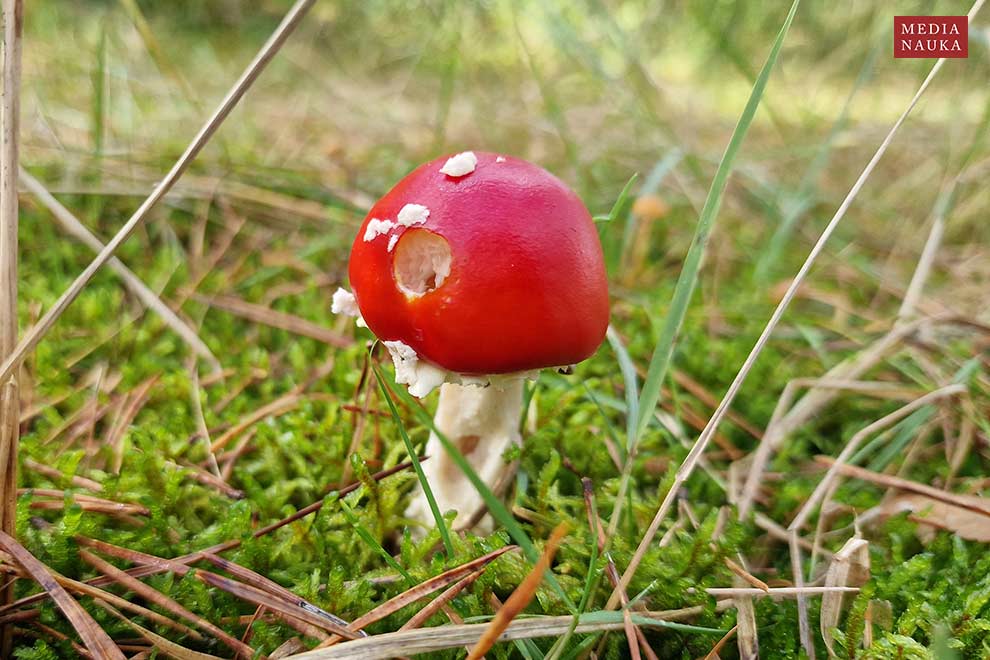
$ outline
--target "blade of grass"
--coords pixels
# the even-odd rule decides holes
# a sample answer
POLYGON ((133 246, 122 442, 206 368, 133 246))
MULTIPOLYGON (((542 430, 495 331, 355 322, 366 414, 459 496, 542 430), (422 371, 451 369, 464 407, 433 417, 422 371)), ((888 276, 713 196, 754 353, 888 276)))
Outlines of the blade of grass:
MULTIPOLYGON (((639 197, 656 194, 665 177, 680 163, 685 154, 679 149, 673 149, 657 162, 645 179, 643 184, 638 193, 639 197)), ((621 247, 618 253, 622 261, 629 255, 637 230, 638 223, 643 222, 632 213, 625 213, 626 220, 623 232, 621 247)))
POLYGON ((631 203, 629 195, 632 186, 638 178, 638 173, 634 173, 624 186, 608 214, 604 215, 597 215, 593 217, 593 221, 601 223, 613 223, 620 217, 624 215, 631 203))
POLYGON ((415 580, 395 558, 387 551, 381 545, 360 522, 349 505, 344 500, 340 500, 339 504, 343 513, 348 520, 357 535, 372 549, 382 556, 386 563, 402 575, 410 585, 415 584, 415 580))
POLYGON ((800 1, 794 0, 754 86, 717 169, 699 219, 695 234, 677 282, 671 305, 651 360, 640 399, 638 433, 642 433, 655 409, 660 397, 661 388, 671 361, 675 341, 697 283, 708 240, 716 220, 724 192, 736 158, 755 115, 800 1))
POLYGON ((414 470, 425 495, 439 532, 448 558, 452 559, 454 555, 454 550, 448 527, 440 511, 430 485, 420 463, 419 456, 406 432, 403 424, 385 381, 380 368, 374 361, 372 356, 371 365, 397 428, 405 445, 414 470))
MULTIPOLYGON (((754 118, 770 76, 801 0, 794 0, 775 40, 719 165, 701 213, 694 237, 676 286, 671 306, 650 364, 640 399, 639 419, 637 426, 637 436, 643 432, 657 405, 673 352, 673 344, 685 317, 688 306, 697 282, 705 250, 736 155, 754 118)), ((618 606, 620 593, 626 590, 636 569, 659 526, 651 524, 607 604, 608 609, 618 606)), ((677 488, 670 488, 666 501, 677 488)))
POLYGON ((634 444, 636 435, 639 416, 639 398, 638 379, 635 366, 621 338, 611 325, 607 329, 606 337, 616 356, 624 383, 626 407, 627 405, 626 453, 631 455, 635 448, 634 444))
POLYGON ((606 536, 606 552, 615 535, 622 516, 622 512, 631 480, 635 460, 639 434, 639 403, 638 380, 634 364, 618 335, 610 325, 607 332, 608 340, 616 354, 625 385, 627 432, 625 451, 625 459, 620 477, 619 489, 613 507, 606 536))
POLYGON ((817 179, 828 163, 834 145, 846 125, 852 103, 857 94, 869 79, 877 57, 882 47, 879 42, 868 54, 836 120, 817 150, 796 191, 788 204, 781 220, 758 259, 754 272, 754 280, 759 283, 766 283, 775 266, 779 261, 798 222, 810 206, 817 179))
MULTIPOLYGON (((892 141, 897 132, 945 62, 941 57, 934 65, 906 108, 894 124, 820 236, 774 311, 716 410, 677 472, 674 483, 665 496, 649 528, 640 543, 620 582, 621 587, 627 586, 670 508, 678 491, 693 472, 710 440, 734 399, 755 361, 768 341, 777 324, 830 237, 892 141)), ((967 17, 970 22, 986 0, 976 0, 967 17)), ((609 607, 615 607, 620 590, 616 589, 609 601, 609 607)), ((809 641, 802 639, 806 652, 813 656, 814 650, 809 641)), ((784 27, 788 26, 799 1, 795 1, 784 27)))
POLYGON ((638 178, 638 173, 634 173, 627 182, 607 215, 597 215, 592 218, 598 225, 599 238, 606 256, 607 269, 610 273, 615 272, 618 267, 623 254, 621 241, 617 241, 613 231, 608 230, 609 226, 616 225, 619 217, 631 217, 630 211, 633 201, 630 196, 631 187, 638 178))
POLYGON ((590 528, 589 543, 589 560, 587 573, 581 599, 571 625, 560 638, 556 641, 547 657, 551 660, 558 660, 564 652, 578 625, 580 615, 585 612, 592 595, 597 589, 603 571, 598 567, 600 534, 601 530, 591 482, 589 478, 583 478, 582 482, 590 528))

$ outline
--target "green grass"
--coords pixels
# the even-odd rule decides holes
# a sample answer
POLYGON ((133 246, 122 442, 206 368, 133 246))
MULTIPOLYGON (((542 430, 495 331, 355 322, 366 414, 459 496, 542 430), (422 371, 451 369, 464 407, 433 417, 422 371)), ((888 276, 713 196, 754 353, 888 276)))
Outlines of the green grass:
MULTIPOLYGON (((308 383, 294 408, 259 422, 229 481, 244 497, 233 500, 172 466, 206 460, 192 405, 188 350, 158 319, 141 309, 109 272, 100 272, 26 363, 25 408, 39 411, 23 425, 21 483, 24 488, 78 488, 28 467, 28 459, 103 483, 100 497, 144 505, 150 512, 139 523, 85 510, 68 494, 61 510, 33 509, 29 493, 18 501, 18 538, 52 569, 81 580, 95 575, 77 554, 76 534, 169 558, 237 538, 243 545, 224 555, 350 621, 416 583, 512 542, 524 549, 501 557, 450 605, 466 621, 485 621, 526 575, 556 523, 568 521, 571 532, 527 613, 599 617, 611 590, 603 571, 608 556, 622 573, 712 406, 676 376, 687 375, 716 400, 721 397, 772 310, 781 281, 790 276, 930 64, 888 57, 890 10, 859 4, 802 3, 786 40, 773 42, 788 9, 775 3, 591 1, 575 3, 320 3, 168 200, 122 248, 120 257, 193 324, 229 374, 200 388, 212 440, 254 411, 308 383), (427 440, 435 397, 419 403, 393 384, 387 359, 367 369, 369 334, 329 313, 331 291, 346 281, 347 251, 366 207, 420 161, 468 148, 501 150, 534 160, 578 189, 598 223, 614 277, 610 340, 569 377, 547 372, 527 392, 536 407, 535 430, 527 429, 511 506, 488 497, 497 525, 492 535, 454 534, 441 524, 415 536, 402 514, 418 480, 413 469, 375 483, 370 474, 412 458, 427 440), (354 336, 353 345, 338 349, 220 311, 186 295, 191 284, 201 296, 232 295, 354 336), (120 401, 151 376, 159 379, 123 437, 123 468, 115 475, 108 439, 120 401), (671 211, 643 235, 627 205, 640 194, 659 194, 671 211), (582 479, 588 479, 608 538, 601 553, 588 526, 582 479), (255 540, 250 532, 324 498, 322 511, 255 540), (651 240, 642 269, 631 276, 621 258, 640 234, 651 240), (98 421, 58 430, 93 402, 109 411, 98 421), (354 455, 348 452, 366 394, 372 410, 354 455), (363 486, 343 499, 331 494, 348 474, 363 486), (614 464, 605 439, 614 444, 626 470, 614 464)), ((985 185, 990 68, 986 46, 973 38, 970 59, 950 62, 872 177, 742 389, 732 411, 764 429, 787 381, 819 375, 873 343, 895 319, 936 208, 945 214, 946 230, 922 310, 951 309, 976 325, 942 328, 898 348, 863 378, 929 390, 955 380, 969 387, 969 399, 919 411, 862 448, 856 464, 939 486, 949 473, 949 449, 971 427, 974 441, 949 489, 986 495, 989 380, 984 333, 990 240, 985 221, 990 192, 985 185)), ((23 162, 104 240, 117 231, 202 121, 277 22, 287 2, 231 3, 31 4, 26 22, 23 162)), ((985 545, 942 530, 930 539, 904 514, 867 526, 874 576, 848 605, 835 639, 842 657, 982 657, 990 652, 990 569, 985 545), (874 617, 873 645, 861 648, 867 608, 874 617)), ((659 657, 704 657, 736 616, 696 590, 733 585, 723 559, 742 553, 763 580, 791 578, 786 546, 732 514, 716 536, 731 461, 716 445, 681 493, 698 525, 680 516, 664 547, 651 545, 627 592, 653 610, 703 606, 686 625, 643 630, 659 657)), ((758 510, 785 526, 821 479, 814 455, 836 455, 855 432, 902 404, 847 392, 789 439, 774 457, 758 510)), ((88 263, 88 250, 62 235, 35 201, 23 197, 21 227, 20 320, 26 329, 88 263)), ((626 637, 620 632, 498 645, 487 657, 626 657, 626 637)), ((146 581, 213 623, 254 614, 254 608, 193 578, 162 574, 146 581)), ((796 604, 757 600, 760 647, 765 657, 799 657, 796 604)), ((853 516, 881 503, 885 490, 849 479, 835 493, 840 509, 822 542, 834 551, 852 534, 853 516)), ((72 657, 71 645, 46 634, 18 637, 18 658, 72 657)), ((257 620, 249 643, 267 654, 297 632, 277 621, 257 620)), ((135 638, 134 630, 84 597, 85 609, 116 639, 135 638)), ((968 4, 904 2, 897 14, 961 14, 968 4)), ((138 617, 136 623, 196 650, 226 655, 211 639, 199 643, 138 617)), ((723 438, 744 454, 757 442, 741 425, 726 421, 723 438)), ((371 634, 397 630, 419 607, 410 606, 367 628, 371 634)), ((72 637, 62 616, 46 602, 38 620, 72 637)), ((812 633, 817 639, 817 600, 812 600, 812 633)), ((18 595, 36 590, 22 579, 18 595)), ((244 625, 224 623, 238 637, 244 625)))

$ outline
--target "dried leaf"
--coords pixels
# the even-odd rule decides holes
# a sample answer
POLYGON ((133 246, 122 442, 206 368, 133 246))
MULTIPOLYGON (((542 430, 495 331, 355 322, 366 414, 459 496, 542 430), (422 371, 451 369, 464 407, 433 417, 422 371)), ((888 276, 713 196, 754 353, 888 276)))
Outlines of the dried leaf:
MULTIPOLYGON (((886 517, 906 511, 914 512, 911 518, 922 525, 953 532, 960 537, 969 540, 990 543, 990 517, 969 508, 965 508, 944 502, 940 502, 919 494, 901 494, 885 502, 874 510, 886 517)), ((990 508, 987 498, 972 496, 955 496, 970 499, 976 508, 990 508)), ((918 529, 923 541, 930 541, 933 534, 925 534, 923 529, 918 529)))
MULTIPOLYGON (((846 542, 840 551, 833 556, 826 575, 825 587, 860 587, 869 579, 870 571, 869 544, 865 539, 853 537, 846 542)), ((821 633, 830 657, 835 657, 833 646, 834 639, 832 631, 838 624, 841 614, 844 592, 825 592, 822 597, 820 620, 821 633)))

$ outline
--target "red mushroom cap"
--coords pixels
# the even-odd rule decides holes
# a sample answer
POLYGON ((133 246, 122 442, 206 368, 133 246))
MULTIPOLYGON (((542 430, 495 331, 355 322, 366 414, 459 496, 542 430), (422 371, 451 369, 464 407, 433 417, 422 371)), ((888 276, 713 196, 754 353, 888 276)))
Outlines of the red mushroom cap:
POLYGON ((370 329, 382 340, 404 342, 424 359, 453 372, 478 375, 499 374, 578 363, 591 355, 602 342, 608 322, 609 306, 605 266, 595 224, 578 196, 557 178, 531 162, 474 151, 477 161, 473 171, 457 176, 444 174, 446 157, 426 163, 405 177, 370 210, 353 244, 348 273, 361 314, 370 329))

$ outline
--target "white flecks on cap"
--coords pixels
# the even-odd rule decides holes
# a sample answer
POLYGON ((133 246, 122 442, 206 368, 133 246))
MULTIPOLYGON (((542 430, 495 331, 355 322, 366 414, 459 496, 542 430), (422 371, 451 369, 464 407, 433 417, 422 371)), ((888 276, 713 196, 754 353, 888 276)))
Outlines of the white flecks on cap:
POLYGON ((387 219, 383 220, 373 218, 368 221, 363 239, 365 242, 369 242, 373 240, 378 236, 388 232, 396 225, 392 221, 387 219))
POLYGON ((389 239, 387 250, 388 252, 392 252, 399 239, 399 234, 393 234, 389 239))
POLYGON ((331 309, 332 313, 356 317, 360 317, 360 311, 355 298, 351 292, 345 289, 338 287, 332 296, 332 304, 331 309))
POLYGON ((345 289, 339 287, 332 296, 331 312, 335 314, 340 314, 355 317, 357 327, 364 328, 368 327, 361 314, 355 298, 353 294, 345 289))
POLYGON ((429 209, 425 206, 418 204, 406 204, 399 212, 397 218, 397 224, 408 227, 417 224, 422 224, 426 222, 430 214, 429 209))
POLYGON ((446 381, 446 372, 442 369, 419 359, 414 349, 401 341, 386 341, 382 342, 390 352, 396 372, 396 383, 407 384, 409 393, 418 398, 423 398, 446 381))
POLYGON ((506 161, 506 158, 502 156, 497 156, 495 160, 496 163, 502 163, 506 161))
POLYGON ((449 158, 439 172, 452 177, 462 177, 474 171, 477 165, 478 160, 473 151, 466 151, 457 154, 449 158))

